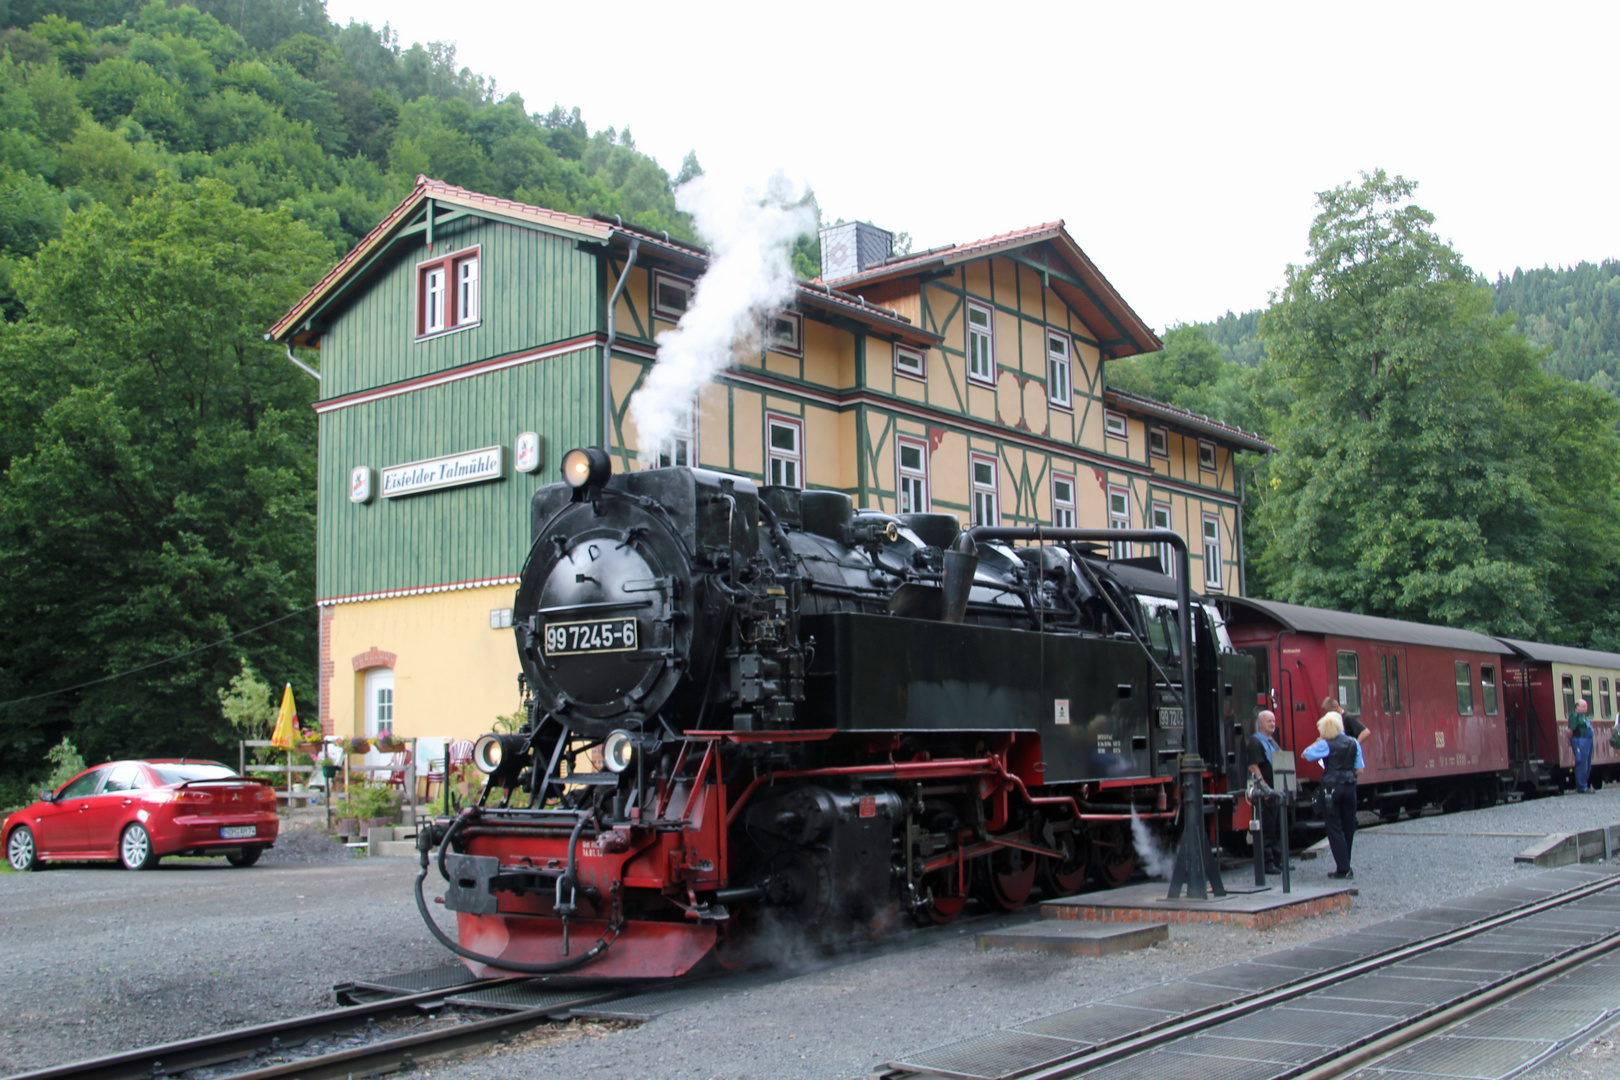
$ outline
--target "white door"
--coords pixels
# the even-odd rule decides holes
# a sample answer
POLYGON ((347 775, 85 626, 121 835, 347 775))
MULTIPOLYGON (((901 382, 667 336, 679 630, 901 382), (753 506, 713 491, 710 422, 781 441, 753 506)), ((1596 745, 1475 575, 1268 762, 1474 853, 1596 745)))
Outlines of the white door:
MULTIPOLYGON (((376 668, 367 671, 364 680, 365 713, 364 718, 366 736, 373 738, 381 734, 392 732, 394 727, 394 671, 389 668, 376 668)), ((393 754, 383 754, 373 750, 366 755, 364 764, 369 767, 392 764, 393 754)), ((368 779, 379 780, 387 778, 381 773, 369 774, 368 779)))

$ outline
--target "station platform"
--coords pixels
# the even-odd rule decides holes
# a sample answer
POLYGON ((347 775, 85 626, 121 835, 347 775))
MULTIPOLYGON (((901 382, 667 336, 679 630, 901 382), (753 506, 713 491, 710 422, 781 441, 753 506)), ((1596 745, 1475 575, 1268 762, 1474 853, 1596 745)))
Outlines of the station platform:
POLYGON ((1296 876, 1290 892, 1284 894, 1280 879, 1272 879, 1265 888, 1254 886, 1252 870, 1240 874, 1229 872, 1222 877, 1227 895, 1200 900, 1186 897, 1167 899, 1168 885, 1158 881, 1042 902, 1040 911, 1043 919, 1122 923, 1220 923, 1252 929, 1267 929, 1289 921, 1347 910, 1357 890, 1353 883, 1304 885, 1296 876))

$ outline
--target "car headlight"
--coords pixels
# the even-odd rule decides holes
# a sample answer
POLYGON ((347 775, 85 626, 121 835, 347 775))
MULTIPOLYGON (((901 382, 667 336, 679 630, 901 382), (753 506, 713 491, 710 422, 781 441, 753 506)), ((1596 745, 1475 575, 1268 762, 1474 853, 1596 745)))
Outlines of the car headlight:
POLYGON ((618 774, 623 773, 634 761, 636 746, 634 738, 628 731, 618 729, 611 732, 606 738, 603 745, 603 759, 605 767, 611 772, 618 774))

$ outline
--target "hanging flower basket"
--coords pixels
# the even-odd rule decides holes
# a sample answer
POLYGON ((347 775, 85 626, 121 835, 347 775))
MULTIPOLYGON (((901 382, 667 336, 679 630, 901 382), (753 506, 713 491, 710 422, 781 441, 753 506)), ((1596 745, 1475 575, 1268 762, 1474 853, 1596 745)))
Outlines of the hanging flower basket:
POLYGON ((407 747, 404 739, 390 734, 378 737, 374 740, 376 749, 381 752, 393 753, 402 751, 407 747))
POLYGON ((346 740, 346 748, 350 754, 364 754, 369 752, 371 748, 371 741, 365 737, 361 736, 352 736, 346 740))
POLYGON ((320 766, 321 772, 324 778, 330 780, 334 778, 338 771, 338 764, 328 761, 323 761, 320 766))
POLYGON ((321 752, 323 745, 321 741, 315 740, 301 741, 295 743, 293 748, 296 752, 313 757, 321 752))

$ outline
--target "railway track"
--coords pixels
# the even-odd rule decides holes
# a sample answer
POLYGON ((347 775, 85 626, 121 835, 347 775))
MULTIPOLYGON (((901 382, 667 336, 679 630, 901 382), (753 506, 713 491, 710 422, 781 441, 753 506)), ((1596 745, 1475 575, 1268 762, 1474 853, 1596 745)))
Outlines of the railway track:
POLYGON ((1605 876, 1541 900, 1400 943, 1414 916, 1189 977, 1187 982, 1153 987, 891 1062, 871 1075, 876 1080, 1043 1080, 1220 1077, 1224 1080, 1319 1080, 1374 1074, 1390 1060, 1419 1054, 1413 1045, 1439 1036, 1450 1042, 1439 1050, 1496 1057, 1472 1072, 1450 1065, 1449 1076, 1510 1076, 1613 1018, 1620 1005, 1620 878, 1605 876), (1513 1010, 1493 1025, 1478 1019, 1491 1010, 1513 1010), (1563 1026, 1536 1037, 1536 1022, 1563 1026), (1512 1038, 1469 1031, 1515 1030, 1512 1038), (1307 972, 1313 950, 1325 961, 1307 972))

